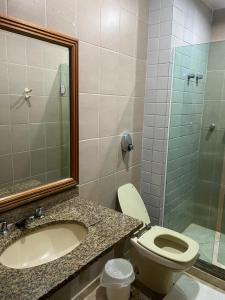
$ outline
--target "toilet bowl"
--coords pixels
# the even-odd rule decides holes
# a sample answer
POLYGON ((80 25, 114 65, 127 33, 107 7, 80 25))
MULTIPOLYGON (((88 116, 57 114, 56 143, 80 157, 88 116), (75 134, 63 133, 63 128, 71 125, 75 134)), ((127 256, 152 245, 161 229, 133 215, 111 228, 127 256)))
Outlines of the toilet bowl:
POLYGON ((149 216, 141 196, 133 185, 129 183, 118 188, 118 199, 122 212, 127 215, 140 220, 143 222, 143 227, 137 232, 133 236, 130 241, 132 245, 130 255, 131 262, 133 263, 137 278, 146 286, 156 292, 162 294, 167 294, 170 289, 179 277, 183 271, 188 270, 195 262, 198 257, 199 247, 198 243, 182 234, 172 230, 158 226, 151 226, 149 216))

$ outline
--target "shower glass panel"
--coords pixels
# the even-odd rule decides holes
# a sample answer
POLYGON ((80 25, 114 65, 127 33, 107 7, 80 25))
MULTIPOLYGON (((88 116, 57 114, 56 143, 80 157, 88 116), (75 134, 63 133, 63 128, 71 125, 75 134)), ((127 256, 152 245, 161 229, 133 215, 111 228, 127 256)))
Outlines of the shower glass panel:
POLYGON ((225 176, 224 172, 225 120, 225 42, 215 42, 213 43, 186 46, 175 48, 172 91, 167 163, 165 199, 164 220, 164 226, 183 233, 200 243, 200 260, 225 269, 225 217, 224 208, 225 176))

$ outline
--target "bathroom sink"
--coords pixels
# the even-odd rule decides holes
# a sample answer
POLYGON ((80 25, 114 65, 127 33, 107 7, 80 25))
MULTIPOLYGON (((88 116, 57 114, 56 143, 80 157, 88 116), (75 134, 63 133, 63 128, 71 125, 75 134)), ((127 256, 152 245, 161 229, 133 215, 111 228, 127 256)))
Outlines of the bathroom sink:
POLYGON ((28 268, 36 266, 41 265, 54 260, 63 256, 67 254, 77 247, 86 236, 88 232, 84 226, 74 223, 60 223, 52 224, 41 228, 24 236, 17 240, 7 248, 3 252, 0 257, 0 262, 4 265, 11 268, 17 269, 21 269, 28 268))

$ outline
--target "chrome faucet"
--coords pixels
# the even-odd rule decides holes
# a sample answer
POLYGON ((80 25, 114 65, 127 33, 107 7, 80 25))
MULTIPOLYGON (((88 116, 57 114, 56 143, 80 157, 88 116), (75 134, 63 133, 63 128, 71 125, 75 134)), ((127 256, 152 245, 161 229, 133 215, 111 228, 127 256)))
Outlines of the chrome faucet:
POLYGON ((17 227, 19 229, 25 229, 27 225, 36 219, 40 219, 44 217, 43 210, 43 208, 41 207, 37 207, 39 208, 36 208, 33 215, 26 217, 22 218, 15 223, 15 227, 17 227))
POLYGON ((34 216, 35 218, 40 219, 44 217, 43 210, 43 208, 41 207, 39 207, 35 209, 34 216))
POLYGON ((0 221, 0 236, 6 236, 8 235, 10 231, 12 231, 15 227, 19 229, 25 229, 27 225, 36 219, 42 219, 44 216, 42 207, 37 207, 39 208, 36 208, 33 215, 26 217, 24 217, 15 222, 15 224, 9 224, 5 221, 0 221))
POLYGON ((8 225, 6 221, 0 221, 0 235, 6 236, 8 234, 9 228, 8 230, 8 225))
POLYGON ((25 229, 27 225, 33 221, 34 220, 34 216, 28 216, 30 217, 25 217, 20 219, 15 223, 15 227, 19 229, 25 229))

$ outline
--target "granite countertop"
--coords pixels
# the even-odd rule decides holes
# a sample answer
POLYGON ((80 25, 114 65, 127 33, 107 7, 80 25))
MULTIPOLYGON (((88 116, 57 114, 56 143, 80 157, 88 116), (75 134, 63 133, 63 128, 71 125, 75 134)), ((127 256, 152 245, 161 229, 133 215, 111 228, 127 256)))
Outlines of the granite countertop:
POLYGON ((0 237, 0 254, 9 245, 14 241, 27 233, 35 230, 41 226, 47 226, 52 223, 65 222, 69 223, 74 222, 84 224, 88 230, 88 234, 78 247, 66 255, 51 262, 35 267, 24 269, 13 269, 5 266, 0 263, 0 298, 9 300, 12 299, 24 299, 38 299, 46 296, 59 288, 69 280, 73 278, 85 267, 96 259, 113 246, 123 239, 129 236, 139 228, 143 224, 137 220, 110 209, 101 206, 97 206, 92 203, 78 197, 74 197, 45 211, 45 217, 35 221, 28 225, 27 229, 23 230, 16 229, 10 233, 7 237, 0 237))

